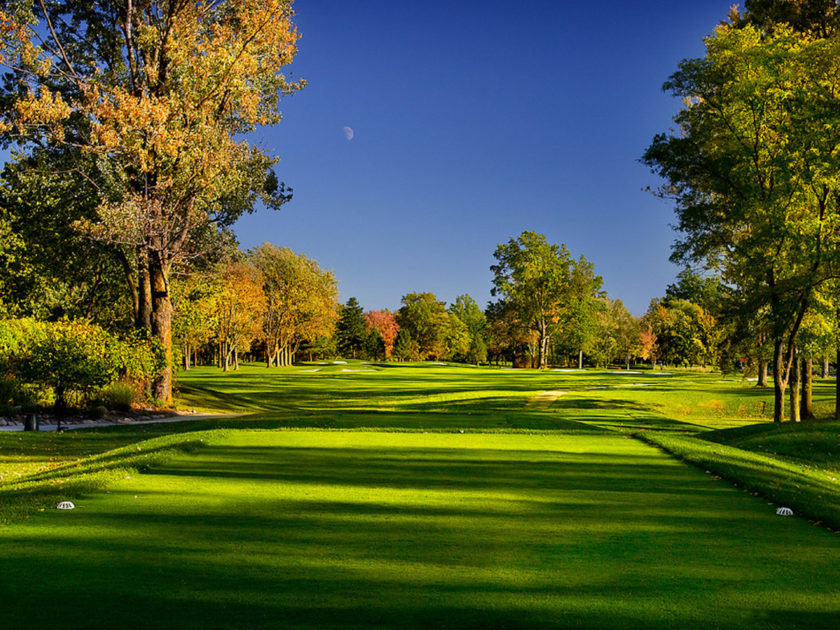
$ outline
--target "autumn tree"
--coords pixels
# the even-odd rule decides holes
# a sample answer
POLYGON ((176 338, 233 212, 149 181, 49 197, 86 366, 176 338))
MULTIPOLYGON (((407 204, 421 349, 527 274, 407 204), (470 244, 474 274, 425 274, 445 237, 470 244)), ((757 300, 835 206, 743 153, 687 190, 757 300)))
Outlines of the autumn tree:
POLYGON ((222 270, 220 288, 215 300, 216 339, 219 346, 221 367, 226 371, 239 368, 239 353, 249 349, 252 342, 260 336, 262 331, 262 317, 265 300, 262 277, 258 269, 244 261, 230 262, 222 270))
POLYGON ((380 311, 369 311, 365 313, 365 319, 368 330, 376 331, 380 336, 384 345, 383 351, 386 358, 390 358, 393 352, 394 346, 399 330, 399 326, 396 321, 394 314, 387 310, 380 311))
POLYGON ((158 398, 171 402, 171 306, 170 281, 173 266, 196 249, 196 238, 251 207, 249 203, 259 195, 271 206, 287 199, 271 170, 274 160, 241 138, 256 127, 279 122, 279 96, 300 89, 302 82, 289 82, 282 72, 295 55, 298 36, 292 24, 290 0, 244 0, 180 2, 121 0, 116 1, 62 2, 54 0, 8 0, 0 14, 0 62, 8 68, 2 128, 33 154, 48 145, 78 158, 78 174, 95 182, 100 196, 94 217, 81 221, 78 227, 92 238, 115 247, 125 260, 137 324, 153 333, 167 353, 167 364, 155 387, 158 398))
POLYGON ((173 279, 171 286, 174 313, 173 318, 173 340, 180 346, 184 370, 191 370, 192 357, 213 338, 215 332, 219 330, 219 310, 217 301, 224 288, 221 276, 213 273, 200 273, 196 272, 186 277, 173 279))
POLYGON ((320 337, 330 336, 334 330, 338 315, 337 302, 338 291, 335 277, 331 271, 321 269, 316 261, 301 254, 296 254, 287 248, 280 248, 267 242, 249 253, 249 259, 261 273, 265 298, 263 313, 263 339, 266 345, 266 361, 268 366, 289 366, 302 343, 313 342, 320 337))
POLYGON ((582 297, 598 294, 602 282, 601 278, 595 275, 592 265, 582 256, 575 261, 566 246, 548 243, 544 235, 526 230, 518 237, 498 246, 494 254, 497 264, 490 267, 494 274, 492 294, 504 297, 507 307, 513 312, 523 325, 533 331, 537 338, 537 368, 546 368, 549 343, 553 335, 571 322, 574 302, 582 297))

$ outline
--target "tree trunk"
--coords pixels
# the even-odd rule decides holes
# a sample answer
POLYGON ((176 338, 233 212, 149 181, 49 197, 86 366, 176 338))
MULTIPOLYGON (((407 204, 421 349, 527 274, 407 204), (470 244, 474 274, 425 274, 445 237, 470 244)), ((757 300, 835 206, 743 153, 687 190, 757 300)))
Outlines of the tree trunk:
POLYGON ((547 352, 549 337, 547 333, 546 326, 545 324, 541 324, 539 329, 538 350, 538 355, 537 368, 542 369, 546 367, 547 357, 547 352))
POLYGON ((759 358, 758 363, 758 374, 757 387, 761 387, 763 388, 767 387, 768 367, 768 361, 759 358))
POLYGON ((773 379, 774 383, 774 401, 773 422, 782 422, 784 412, 786 383, 783 377, 783 363, 784 365, 782 349, 783 343, 781 339, 774 340, 774 355, 773 357, 774 371, 773 379))
POLYGON ((190 362, 191 354, 190 348, 188 344, 184 344, 183 348, 184 370, 189 372, 191 368, 190 362))
POLYGON ((801 420, 800 413, 800 403, 801 381, 802 377, 799 360, 795 353, 790 378, 790 420, 793 422, 798 422, 801 420))
POLYGON ((151 288, 152 306, 151 320, 152 326, 152 333, 159 343, 164 354, 164 365, 160 374, 153 384, 153 389, 155 397, 166 406, 172 406, 172 354, 171 335, 172 315, 173 311, 170 299, 168 282, 169 278, 169 269, 162 265, 156 264, 150 264, 149 270, 151 288))
POLYGON ((578 354, 578 369, 582 369, 583 367, 583 352, 581 349, 578 354))
POLYGON ((835 410, 834 419, 840 420, 840 374, 837 373, 840 372, 840 345, 836 351, 835 366, 835 410))
POLYGON ((813 358, 802 359, 801 383, 802 381, 800 418, 806 420, 810 420, 814 419, 813 404, 813 358))
POLYGON ((148 257, 145 253, 138 253, 138 273, 137 296, 137 306, 135 314, 135 326, 139 329, 144 330, 148 333, 154 334, 152 318, 154 307, 152 280, 148 257))
POLYGON ((822 360, 821 377, 825 379, 829 377, 829 359, 825 356, 822 360))
POLYGON ((237 371, 239 370, 239 362, 238 347, 234 347, 234 370, 237 371))

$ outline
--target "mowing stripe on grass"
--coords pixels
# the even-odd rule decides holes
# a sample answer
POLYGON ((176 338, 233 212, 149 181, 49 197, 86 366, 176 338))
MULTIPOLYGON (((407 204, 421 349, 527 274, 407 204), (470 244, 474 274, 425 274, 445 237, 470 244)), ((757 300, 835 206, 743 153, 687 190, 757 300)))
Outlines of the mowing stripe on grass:
POLYGON ((123 480, 105 492, 81 498, 72 512, 49 511, 0 531, 0 555, 7 606, 0 607, 0 627, 77 628, 121 627, 164 628, 602 628, 834 628, 840 616, 840 539, 799 520, 776 518, 765 502, 738 491, 633 439, 611 435, 448 434, 299 431, 238 431, 193 453, 178 455, 148 473, 123 480))

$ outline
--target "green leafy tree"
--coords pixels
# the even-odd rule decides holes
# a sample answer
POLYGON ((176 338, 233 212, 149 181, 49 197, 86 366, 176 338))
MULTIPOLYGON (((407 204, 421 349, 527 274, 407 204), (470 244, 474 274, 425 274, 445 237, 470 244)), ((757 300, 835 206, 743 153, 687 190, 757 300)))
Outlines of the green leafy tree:
POLYGON ((397 334, 392 355, 396 360, 401 361, 415 360, 419 354, 417 343, 412 338, 411 334, 407 329, 400 328, 397 334))
POLYGON ((375 329, 369 329, 364 344, 364 355, 367 359, 377 361, 384 360, 386 357, 386 345, 381 333, 375 329))
POLYGON ((832 273, 838 248, 838 168, 836 147, 840 141, 840 114, 834 88, 840 67, 840 43, 836 39, 814 40, 780 24, 769 34, 748 24, 738 29, 723 24, 706 41, 706 57, 684 61, 664 87, 686 103, 676 118, 681 133, 657 136, 645 155, 645 161, 668 182, 659 192, 675 201, 680 238, 671 257, 678 262, 696 262, 719 271, 724 282, 736 290, 744 308, 758 314, 765 308, 768 335, 773 346, 774 382, 774 420, 781 422, 787 384, 794 358, 796 337, 816 290, 832 273))
POLYGON ((767 32, 772 32, 777 25, 786 24, 800 32, 825 39, 838 32, 840 17, 836 0, 746 0, 744 14, 734 11, 730 15, 735 26, 754 25, 767 32))
POLYGON ((572 321, 574 303, 583 297, 597 294, 603 280, 595 275, 591 264, 583 256, 575 262, 565 245, 548 244, 545 236, 526 230, 516 239, 512 238, 505 244, 500 244, 494 253, 497 263, 490 268, 494 274, 492 294, 504 297, 507 305, 525 327, 533 331, 537 338, 537 368, 546 367, 549 344, 552 336, 572 321))
MULTIPOLYGON (((444 302, 438 300, 433 293, 427 292, 420 293, 414 292, 403 296, 401 307, 396 314, 396 320, 401 330, 405 329, 410 335, 413 342, 417 344, 417 356, 421 359, 441 359, 447 356, 447 334, 457 332, 461 340, 466 334, 466 328, 453 330, 444 302)), ((454 342, 454 336, 449 340, 454 342)))
POLYGON ((336 340, 338 349, 342 356, 355 358, 363 349, 368 336, 368 330, 363 308, 359 304, 355 297, 351 297, 344 306, 340 309, 338 321, 336 325, 336 340))
POLYGON ((454 354, 456 360, 477 364, 485 361, 487 357, 487 337, 488 323, 485 314, 471 296, 465 294, 457 297, 454 303, 448 309, 450 316, 456 318, 465 325, 468 336, 465 350, 460 354, 454 354))
POLYGON ((57 153, 44 151, 32 157, 19 156, 7 162, 0 177, 0 230, 7 233, 0 236, 0 275, 0 299, 8 305, 14 316, 32 316, 40 319, 83 318, 113 330, 129 330, 132 325, 128 295, 125 289, 122 263, 112 248, 84 237, 73 226, 75 221, 92 216, 99 198, 95 186, 72 171, 75 163, 57 153), (47 178, 42 173, 52 167, 63 167, 66 172, 47 178))

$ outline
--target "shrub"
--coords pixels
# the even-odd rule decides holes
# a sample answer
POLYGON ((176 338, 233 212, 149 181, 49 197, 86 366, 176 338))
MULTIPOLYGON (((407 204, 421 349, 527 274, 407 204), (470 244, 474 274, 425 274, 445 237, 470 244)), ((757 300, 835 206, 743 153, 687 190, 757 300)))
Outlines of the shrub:
POLYGON ((55 393, 57 406, 62 407, 66 404, 67 392, 79 392, 87 396, 93 388, 103 386, 116 377, 119 364, 119 343, 109 334, 97 326, 76 322, 41 323, 40 333, 35 335, 24 352, 19 354, 14 361, 14 369, 21 381, 51 387, 55 393))
POLYGON ((101 392, 102 400, 108 408, 124 411, 128 411, 137 397, 135 389, 131 384, 123 382, 115 382, 106 386, 101 392))
POLYGON ((100 405, 93 407, 89 410, 89 414, 92 418, 99 419, 103 418, 107 414, 107 410, 103 405, 100 405))
MULTIPOLYGON (((0 380, 13 378, 11 385, 0 384, 0 405, 11 387, 13 401, 19 404, 28 401, 41 401, 50 397, 50 389, 54 393, 57 406, 62 408, 71 399, 89 400, 93 391, 119 379, 142 387, 148 385, 164 366, 163 353, 159 345, 151 342, 138 335, 122 340, 95 325, 80 321, 42 322, 26 319, 16 320, 0 320, 0 380)), ((124 391, 117 395, 116 405, 130 406, 136 396, 136 389, 129 384, 130 396, 124 391)))

